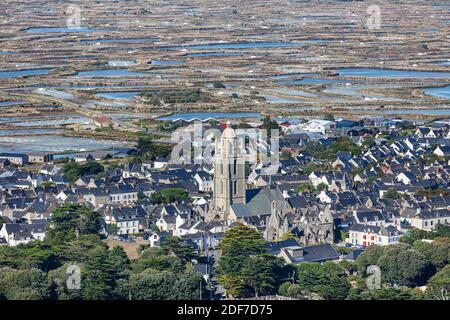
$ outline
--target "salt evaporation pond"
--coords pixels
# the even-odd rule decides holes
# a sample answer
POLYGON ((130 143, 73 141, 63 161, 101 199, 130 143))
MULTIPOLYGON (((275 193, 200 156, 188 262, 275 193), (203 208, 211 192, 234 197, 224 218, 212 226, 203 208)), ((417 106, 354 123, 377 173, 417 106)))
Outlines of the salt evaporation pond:
POLYGON ((81 77, 131 77, 135 76, 140 77, 149 76, 147 77, 154 76, 156 75, 148 73, 140 72, 133 72, 126 69, 102 69, 100 70, 83 71, 78 73, 77 72, 76 76, 81 77))
POLYGON ((60 27, 62 28, 48 27, 38 27, 34 28, 29 28, 25 30, 28 33, 76 33, 97 32, 110 32, 110 30, 95 29, 85 28, 68 28, 60 27))
POLYGON ((218 43, 214 44, 194 45, 181 46, 177 47, 172 47, 172 49, 200 49, 198 50, 207 49, 238 49, 261 48, 284 47, 295 47, 306 46, 306 44, 302 43, 278 42, 253 42, 247 43, 218 43))
POLYGON ((202 52, 200 53, 193 53, 185 55, 183 56, 188 57, 215 57, 232 56, 239 56, 240 54, 241 53, 229 52, 202 52))
POLYGON ((89 138, 66 137, 62 136, 43 136, 35 135, 37 136, 21 137, 0 137, 0 152, 16 152, 20 153, 25 152, 41 152, 45 151, 50 152, 62 152, 69 150, 84 151, 82 150, 90 151, 122 146, 126 145, 125 143, 118 141, 93 139, 89 138))
POLYGON ((340 76, 346 76, 369 77, 392 78, 450 78, 450 72, 444 72, 422 71, 415 71, 401 70, 387 69, 365 68, 343 68, 338 70, 340 76))
POLYGON ((0 71, 0 78, 13 78, 23 76, 24 76, 47 75, 48 73, 51 69, 28 69, 24 70, 10 70, 0 71))
POLYGON ((450 99, 450 85, 443 87, 429 88, 425 88, 424 91, 426 94, 437 97, 442 98, 450 99))
POLYGON ((18 129, 20 130, 14 129, 10 129, 12 130, 0 130, 0 136, 15 136, 19 135, 24 136, 32 135, 53 134, 60 133, 64 130, 60 129, 18 129))
POLYGON ((171 121, 179 119, 190 121, 195 119, 204 120, 210 118, 218 119, 227 118, 258 118, 261 116, 260 113, 220 113, 202 112, 197 113, 187 113, 175 114, 168 116, 164 116, 157 119, 163 121, 171 121))
POLYGON ((98 93, 94 95, 96 96, 108 99, 113 99, 130 100, 132 99, 139 94, 141 93, 137 91, 132 91, 134 92, 108 92, 98 93))
POLYGON ((183 65, 187 64, 183 61, 177 61, 171 60, 173 61, 167 60, 154 60, 149 63, 152 65, 159 65, 163 66, 165 65, 169 66, 174 65, 183 65))
POLYGON ((156 40, 156 38, 113 38, 109 39, 104 39, 86 40, 82 40, 79 42, 86 43, 139 43, 152 42, 156 40))

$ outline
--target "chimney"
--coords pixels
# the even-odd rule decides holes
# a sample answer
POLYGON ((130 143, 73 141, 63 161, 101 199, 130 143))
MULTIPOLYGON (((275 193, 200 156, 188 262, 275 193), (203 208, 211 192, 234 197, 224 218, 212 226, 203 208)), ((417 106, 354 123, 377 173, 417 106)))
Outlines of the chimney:
POLYGON ((303 248, 298 248, 300 249, 296 249, 292 250, 292 256, 295 258, 302 257, 304 256, 304 252, 303 248))

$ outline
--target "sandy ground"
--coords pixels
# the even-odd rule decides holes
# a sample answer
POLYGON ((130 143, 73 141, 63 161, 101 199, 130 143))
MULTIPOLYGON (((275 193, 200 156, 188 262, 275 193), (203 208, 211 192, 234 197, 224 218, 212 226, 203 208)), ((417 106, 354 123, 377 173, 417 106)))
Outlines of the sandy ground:
POLYGON ((139 255, 137 251, 140 245, 143 244, 148 244, 148 241, 146 241, 141 238, 139 239, 134 239, 137 241, 132 243, 127 243, 117 240, 112 239, 108 239, 106 242, 110 250, 111 249, 115 247, 118 246, 122 247, 128 256, 130 260, 138 259, 139 255))

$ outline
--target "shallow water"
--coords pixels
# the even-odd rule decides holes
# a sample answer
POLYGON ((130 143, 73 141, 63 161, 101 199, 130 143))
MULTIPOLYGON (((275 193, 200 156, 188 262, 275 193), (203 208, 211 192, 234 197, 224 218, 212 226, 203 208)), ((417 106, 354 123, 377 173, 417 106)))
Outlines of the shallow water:
POLYGON ((173 61, 167 60, 153 60, 149 63, 152 65, 183 65, 187 64, 183 61, 177 61, 171 60, 173 61))
POLYGON ((24 136, 29 135, 48 134, 59 133, 63 131, 62 129, 13 129, 11 130, 0 130, 0 136, 13 136, 22 135, 24 136))
POLYGON ((0 78, 13 78, 23 76, 45 75, 49 74, 47 73, 52 69, 28 69, 24 70, 10 70, 0 71, 0 78))
POLYGON ((437 97, 442 98, 450 99, 450 85, 449 85, 445 87, 431 88, 425 88, 424 91, 426 94, 437 97))
POLYGON ((78 72, 76 76, 81 77, 131 77, 135 76, 140 77, 149 76, 147 77, 156 76, 153 74, 141 72, 133 72, 126 69, 102 69, 100 70, 94 70, 78 72))
MULTIPOLYGON (((450 109, 408 109, 396 110, 389 109, 385 110, 361 110, 360 112, 372 113, 377 112, 375 113, 388 114, 393 114, 412 115, 434 115, 438 116, 443 115, 450 115, 450 109)), ((359 110, 354 110, 357 111, 359 110)))
POLYGON ((197 119, 204 120, 210 118, 220 119, 225 118, 259 118, 261 113, 222 113, 206 112, 202 113, 201 111, 197 113, 187 113, 175 114, 158 118, 157 120, 166 121, 170 121, 178 119, 188 120, 197 119))
POLYGON ((89 138, 66 137, 60 136, 38 136, 22 137, 0 137, 0 152, 41 152, 45 151, 52 152, 62 152, 68 150, 76 150, 78 151, 82 149, 90 151, 107 148, 114 146, 122 146, 127 145, 123 142, 106 140, 100 140, 89 138))
POLYGON ((300 80, 282 81, 277 82, 274 84, 283 85, 310 85, 329 84, 353 83, 354 81, 345 80, 333 78, 305 78, 300 80))
POLYGON ((130 100, 132 99, 140 93, 139 91, 131 91, 129 92, 104 92, 95 94, 95 96, 96 96, 108 99, 113 99, 130 100))
POLYGON ((227 56, 239 56, 240 54, 241 53, 227 52, 206 52, 202 53, 195 53, 184 55, 186 57, 211 57, 218 56, 216 57, 227 56))
POLYGON ((111 39, 104 39, 86 40, 82 40, 79 42, 86 43, 139 43, 152 42, 158 39, 154 38, 113 38, 111 39))
POLYGON ((28 33, 76 33, 97 32, 110 32, 110 30, 95 29, 83 28, 67 28, 61 27, 63 28, 53 27, 38 27, 34 28, 29 28, 25 30, 28 33))
POLYGON ((172 48, 176 49, 233 49, 237 49, 260 48, 283 47, 296 47, 307 46, 303 43, 278 42, 255 42, 251 43, 219 43, 215 44, 195 45, 181 46, 172 48))
POLYGON ((338 70, 341 76, 348 76, 371 77, 399 78, 450 78, 450 72, 443 72, 421 71, 415 71, 399 70, 387 69, 365 68, 343 68, 338 70))

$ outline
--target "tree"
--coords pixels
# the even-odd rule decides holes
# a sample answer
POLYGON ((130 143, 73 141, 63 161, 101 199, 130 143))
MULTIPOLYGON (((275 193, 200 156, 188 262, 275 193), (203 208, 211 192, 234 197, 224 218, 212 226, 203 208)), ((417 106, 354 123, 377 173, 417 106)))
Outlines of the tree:
POLYGON ((223 238, 219 246, 224 256, 228 255, 233 256, 243 256, 259 254, 266 252, 265 242, 259 232, 247 226, 243 225, 237 225, 237 226, 227 229, 223 238))
POLYGON ((102 248, 98 247, 90 251, 90 257, 83 265, 81 271, 82 291, 83 299, 90 300, 96 300, 111 299, 113 290, 115 286, 115 281, 119 278, 115 271, 111 262, 109 259, 108 252, 102 248))
POLYGON ((109 253, 109 260, 111 261, 112 267, 115 271, 118 274, 130 269, 131 267, 131 262, 123 248, 120 246, 115 246, 109 253))
POLYGON ((54 209, 50 217, 47 229, 45 241, 51 244, 60 244, 76 239, 77 233, 81 235, 86 234, 98 234, 101 228, 100 214, 91 210, 85 206, 78 204, 66 203, 54 209))
POLYGON ((259 232, 244 225, 237 225, 237 226, 227 229, 224 237, 219 245, 222 253, 216 269, 219 282, 226 290, 227 294, 236 297, 242 297, 251 294, 258 295, 276 292, 281 279, 286 271, 278 258, 265 254, 267 250, 265 246, 265 242, 259 232))
POLYGON ((307 182, 303 182, 299 184, 296 190, 297 193, 312 192, 314 190, 314 186, 307 182))
POLYGON ((166 270, 171 271, 178 274, 182 272, 184 268, 184 264, 182 260, 175 256, 169 256, 165 250, 160 248, 148 248, 141 252, 141 256, 139 259, 132 262, 132 268, 134 272, 142 272, 145 270, 150 268, 155 270, 162 271, 166 270))
POLYGON ((283 267, 282 261, 272 255, 266 254, 261 255, 250 256, 247 260, 241 271, 246 283, 252 288, 256 298, 260 294, 264 294, 272 292, 275 288, 276 282, 275 276, 279 275, 283 267))
POLYGON ((340 300, 345 299, 350 289, 350 285, 346 277, 346 272, 338 265, 332 262, 327 262, 323 265, 316 263, 302 263, 297 266, 298 275, 300 288, 309 292, 315 293, 324 299, 329 300, 340 300))
POLYGON ((0 266, 24 269, 37 268, 45 272, 59 266, 58 255, 56 248, 38 241, 33 241, 26 244, 22 244, 16 247, 0 246, 0 266))
POLYGON ((159 144, 154 142, 152 136, 143 136, 139 137, 137 142, 136 147, 139 156, 144 156, 149 159, 153 160, 159 157, 167 157, 171 153, 173 146, 170 144, 159 144))
POLYGON ((155 204, 159 204, 162 203, 167 204, 179 201, 184 201, 188 199, 188 194, 186 190, 182 188, 168 188, 161 191, 159 191, 155 192, 150 195, 150 201, 155 204))
POLYGON ((71 275, 68 271, 69 266, 74 264, 68 262, 61 267, 57 269, 53 270, 48 273, 49 278, 52 280, 55 299, 60 300, 80 300, 83 298, 81 290, 73 289, 69 289, 67 285, 68 280, 71 275))
POLYGON ((430 274, 430 263, 423 254, 418 251, 413 249, 409 245, 402 243, 382 247, 380 246, 371 246, 357 258, 358 270, 364 275, 369 265, 377 265, 381 268, 382 281, 392 284, 411 286, 416 285, 422 285, 430 274))
POLYGON ((324 191, 328 189, 328 185, 322 182, 320 183, 316 186, 316 190, 319 191, 324 191))
POLYGON ((411 246, 413 245, 415 241, 428 238, 428 232, 424 230, 417 229, 413 229, 408 232, 408 233, 401 237, 399 241, 402 242, 406 243, 411 246))
POLYGON ((226 291, 226 294, 230 296, 235 298, 244 297, 245 295, 246 289, 246 285, 245 278, 242 276, 238 274, 221 274, 217 277, 219 282, 223 287, 226 291))
POLYGON ((432 277, 430 279, 428 282, 426 294, 430 297, 434 299, 441 300, 450 300, 450 265, 447 265, 443 268, 432 277))
POLYGON ((439 270, 448 264, 449 264, 450 243, 446 243, 434 242, 430 243, 423 241, 419 240, 413 243, 413 248, 422 253, 431 263, 436 270, 439 270))
POLYGON ((200 299, 200 296, 205 297, 206 289, 205 291, 206 285, 205 281, 200 273, 192 269, 191 270, 187 270, 178 277, 177 282, 177 300, 195 300, 200 299))
POLYGON ((397 199, 401 196, 400 195, 396 189, 394 188, 389 188, 384 194, 384 198, 393 199, 397 199))
POLYGON ((51 291, 52 283, 45 272, 34 268, 22 270, 17 270, 8 268, 0 269, 0 301, 2 297, 8 300, 47 300, 51 298, 51 291))
POLYGON ((99 173, 104 172, 104 167, 97 162, 93 161, 89 161, 82 165, 75 162, 69 162, 64 165, 63 170, 65 176, 73 183, 81 177, 87 175, 95 175, 99 173))
POLYGON ((168 254, 173 254, 181 260, 185 262, 189 262, 190 261, 197 256, 194 252, 194 248, 189 245, 184 243, 181 238, 175 236, 171 236, 164 239, 160 247, 168 254))
POLYGON ((378 289, 366 290, 359 288, 352 288, 347 296, 347 300, 419 300, 423 299, 423 295, 420 291, 416 289, 400 288, 382 288, 378 289))
POLYGON ((130 291, 131 299, 136 300, 176 300, 178 295, 177 280, 175 274, 169 271, 158 271, 151 269, 147 269, 142 272, 130 275, 130 291))

